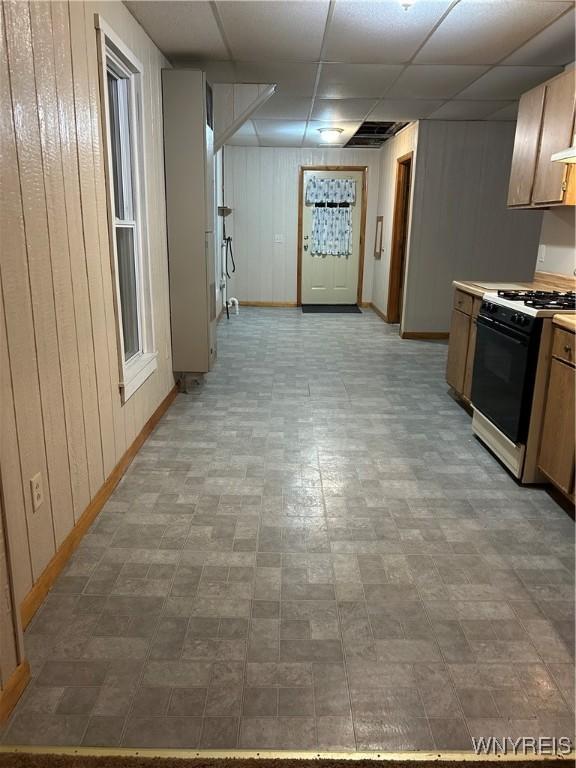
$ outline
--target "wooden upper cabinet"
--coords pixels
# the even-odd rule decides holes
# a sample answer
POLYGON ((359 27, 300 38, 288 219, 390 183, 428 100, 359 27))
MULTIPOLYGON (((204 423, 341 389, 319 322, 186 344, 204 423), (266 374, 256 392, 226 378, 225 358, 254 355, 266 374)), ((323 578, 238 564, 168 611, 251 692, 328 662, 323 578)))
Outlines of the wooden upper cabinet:
POLYGON ((566 164, 551 161, 551 155, 571 145, 574 128, 575 104, 575 70, 569 70, 524 94, 520 100, 509 186, 508 205, 512 207, 541 207, 553 205, 574 205, 574 197, 575 175, 566 164))
POLYGON ((530 205, 537 164, 546 85, 542 84, 524 94, 520 99, 511 170, 508 200, 508 206, 530 205))
POLYGON ((572 144, 575 108, 575 71, 571 70, 550 81, 546 87, 546 94, 539 154, 532 200, 536 204, 562 203, 565 195, 568 166, 563 163, 549 161, 552 154, 566 148, 572 144))

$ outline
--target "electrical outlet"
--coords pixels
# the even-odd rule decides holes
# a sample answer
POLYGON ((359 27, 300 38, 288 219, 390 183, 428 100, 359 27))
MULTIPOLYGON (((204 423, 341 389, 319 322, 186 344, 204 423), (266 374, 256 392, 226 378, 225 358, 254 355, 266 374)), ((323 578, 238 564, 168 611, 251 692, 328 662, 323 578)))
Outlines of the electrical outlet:
POLYGON ((278 244, 282 244, 284 241, 284 235, 282 234, 275 234, 274 237, 274 243, 278 244))
POLYGON ((30 481, 30 486, 32 495, 33 507, 34 512, 36 512, 42 504, 44 500, 42 480, 41 474, 37 473, 30 481))

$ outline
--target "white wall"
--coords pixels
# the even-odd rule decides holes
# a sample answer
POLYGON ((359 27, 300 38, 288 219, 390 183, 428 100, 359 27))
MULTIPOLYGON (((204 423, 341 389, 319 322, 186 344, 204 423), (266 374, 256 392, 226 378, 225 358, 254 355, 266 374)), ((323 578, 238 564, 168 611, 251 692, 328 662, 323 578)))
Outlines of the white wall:
POLYGON ((448 330, 451 310, 453 280, 518 281, 532 280, 539 241, 542 213, 535 211, 509 210, 506 205, 515 127, 514 122, 462 121, 421 121, 418 130, 418 149, 414 179, 412 220, 407 259, 406 286, 402 326, 403 331, 422 332, 442 332, 448 330))
POLYGON ((379 150, 366 149, 246 147, 225 146, 225 172, 226 204, 234 209, 226 224, 228 233, 232 235, 237 271, 230 284, 229 295, 247 301, 296 303, 298 195, 299 169, 301 165, 355 165, 368 167, 368 190, 363 300, 370 301, 372 294, 373 253, 379 177, 379 150), (281 235, 284 242, 274 243, 274 235, 281 235))
MULTIPOLYGON (((385 142, 380 152, 381 163, 377 215, 383 216, 383 226, 381 260, 374 260, 372 256, 373 266, 373 283, 372 302, 382 313, 386 314, 388 298, 389 276, 395 195, 397 159, 412 151, 414 152, 412 168, 414 173, 418 131, 418 123, 412 123, 405 128, 392 139, 385 142)), ((411 197, 414 190, 412 184, 411 197)))
POLYGON ((575 219, 574 207, 549 209, 544 214, 542 224, 536 269, 543 272, 553 272, 572 276, 575 272, 576 266, 576 252, 575 219))

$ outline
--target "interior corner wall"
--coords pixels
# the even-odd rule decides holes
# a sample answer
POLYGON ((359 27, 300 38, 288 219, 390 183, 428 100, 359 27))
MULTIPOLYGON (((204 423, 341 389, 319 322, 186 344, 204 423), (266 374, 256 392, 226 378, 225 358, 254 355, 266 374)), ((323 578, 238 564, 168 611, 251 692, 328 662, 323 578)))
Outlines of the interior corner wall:
POLYGON ((0 187, 0 233, 3 245, 0 314, 1 427, 0 460, 12 583, 18 607, 140 431, 174 385, 171 359, 162 121, 161 69, 170 65, 119 0, 111 2, 4 3, 0 9, 0 131, 2 142, 2 183, 0 187), (118 355, 104 177, 95 21, 98 12, 143 64, 142 80, 147 229, 158 368, 123 406, 120 396, 118 355), (41 474, 45 500, 34 512, 29 479, 41 474))
POLYGON ((411 201, 413 196, 413 183, 418 137, 418 123, 411 123, 391 139, 385 142, 380 151, 380 170, 378 206, 376 215, 383 218, 381 258, 377 260, 372 257, 373 267, 373 280, 372 303, 381 313, 386 314, 388 299, 390 265, 397 168, 397 160, 410 152, 414 153, 412 168, 411 201))
POLYGON ((533 278, 543 213, 533 210, 510 210, 506 206, 515 130, 514 122, 496 121, 419 121, 418 150, 415 170, 411 230, 409 240, 402 325, 403 332, 448 332, 452 302, 452 281, 456 279, 506 282, 527 281, 533 278))
POLYGON ((243 301, 295 304, 297 299, 297 246, 299 167, 310 165, 347 165, 368 167, 366 233, 363 290, 363 301, 370 301, 372 294, 372 274, 379 173, 379 151, 373 149, 299 148, 226 146, 224 167, 225 183, 225 203, 234 210, 226 221, 227 233, 232 236, 237 271, 229 282, 228 295, 243 301))
POLYGON ((546 210, 543 216, 536 267, 536 271, 557 273, 572 276, 576 273, 576 249, 575 210, 572 206, 546 210))

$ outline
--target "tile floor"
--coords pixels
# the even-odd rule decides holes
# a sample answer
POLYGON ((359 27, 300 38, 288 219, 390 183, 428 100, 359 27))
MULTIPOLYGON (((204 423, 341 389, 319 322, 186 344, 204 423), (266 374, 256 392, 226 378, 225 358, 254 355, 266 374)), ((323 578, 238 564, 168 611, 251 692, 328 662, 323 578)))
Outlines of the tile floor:
POLYGON ((298 310, 241 310, 240 316, 220 323, 218 367, 193 394, 181 395, 143 448, 25 634, 34 678, 3 734, 4 743, 193 748, 280 748, 350 750, 470 749, 470 735, 573 735, 573 522, 543 490, 520 488, 471 434, 469 417, 447 394, 444 378, 446 344, 399 340, 397 332, 368 311, 361 315, 302 315, 298 310))

